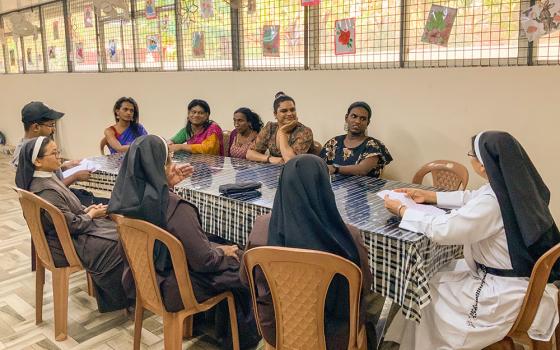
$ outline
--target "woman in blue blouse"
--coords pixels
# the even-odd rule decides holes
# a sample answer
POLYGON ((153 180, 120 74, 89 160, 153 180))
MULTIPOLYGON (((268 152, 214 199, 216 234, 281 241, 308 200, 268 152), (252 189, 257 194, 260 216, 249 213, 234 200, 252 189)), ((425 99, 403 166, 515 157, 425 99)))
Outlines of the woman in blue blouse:
POLYGON ((349 107, 346 114, 345 119, 348 131, 346 135, 337 136, 326 142, 321 151, 320 155, 327 163, 330 174, 357 175, 375 177, 379 177, 385 165, 389 164, 393 159, 386 147, 382 142, 372 137, 366 136, 366 130, 371 120, 371 108, 366 102, 353 102, 349 107))

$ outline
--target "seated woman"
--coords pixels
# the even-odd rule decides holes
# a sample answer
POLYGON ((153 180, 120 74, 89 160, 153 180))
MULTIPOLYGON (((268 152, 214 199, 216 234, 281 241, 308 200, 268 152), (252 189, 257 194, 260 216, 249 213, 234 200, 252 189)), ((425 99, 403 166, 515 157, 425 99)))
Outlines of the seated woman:
POLYGON ((247 152, 246 158, 249 160, 277 164, 285 163, 295 156, 300 154, 311 153, 313 145, 313 134, 310 128, 306 127, 298 121, 294 99, 284 94, 277 94, 273 104, 274 115, 278 122, 268 122, 265 126, 259 133, 256 139, 255 144, 251 146, 247 152), (265 154, 268 149, 268 155, 265 154))
MULTIPOLYGON (((400 190, 418 203, 431 203, 446 208, 455 209, 449 213, 437 216, 423 213, 403 205, 397 200, 385 199, 385 207, 394 214, 403 217, 399 227, 424 234, 433 241, 442 244, 464 244, 464 258, 453 262, 433 277, 429 283, 432 302, 422 309, 420 323, 405 320, 402 314, 397 315, 385 338, 400 343, 400 349, 481 349, 502 339, 510 330, 520 310, 528 285, 528 279, 535 263, 542 255, 560 241, 560 234, 548 208, 550 193, 525 151, 515 138, 504 132, 491 131, 481 133, 473 138, 470 156, 473 171, 490 182, 475 191, 437 192, 409 188, 400 190)), ((557 305, 558 289, 550 283, 546 288, 534 321, 529 330, 529 335, 536 340, 549 340, 558 322, 557 305)), ((557 280, 560 272, 558 263, 553 269, 549 281, 557 280)))
POLYGON ((383 143, 375 138, 366 136, 366 130, 371 120, 372 111, 369 105, 364 102, 354 102, 349 107, 345 116, 345 120, 348 131, 346 135, 337 136, 326 142, 319 155, 327 162, 330 174, 335 174, 368 176, 376 178, 380 176, 384 166, 390 163, 393 159, 389 152, 383 143))
POLYGON ((191 153, 209 154, 216 155, 223 155, 223 132, 219 125, 213 121, 209 119, 210 115, 210 107, 206 101, 198 99, 194 99, 188 105, 188 114, 186 127, 181 129, 176 135, 171 138, 170 151, 183 151, 191 153))
MULTIPOLYGON (((124 264, 120 251, 118 235, 115 224, 110 220, 106 218, 106 205, 92 205, 87 208, 81 205, 78 199, 59 179, 54 173, 61 167, 60 153, 55 142, 48 137, 42 136, 28 140, 21 149, 15 181, 18 187, 33 193, 57 207, 64 215, 77 254, 86 271, 92 276, 99 312, 108 312, 128 307, 128 301, 121 282, 124 264)), ((42 213, 41 220, 49 247, 56 267, 69 266, 65 257, 52 220, 48 214, 42 213)))
POLYGON ((262 128, 263 124, 259 115, 248 108, 243 107, 238 109, 234 113, 234 124, 235 128, 230 135, 229 142, 229 156, 235 158, 246 158, 246 154, 249 147, 253 145, 258 134, 262 128))
MULTIPOLYGON (((260 246, 278 246, 310 249, 333 253, 351 261, 361 268, 363 278, 360 317, 362 324, 365 319, 365 297, 370 291, 372 278, 368 263, 368 254, 357 228, 344 223, 337 209, 328 171, 324 162, 316 155, 300 155, 295 157, 286 164, 280 176, 271 214, 257 217, 247 244, 247 249, 260 246)), ((329 288, 325 309, 326 341, 328 349, 346 349, 348 345, 348 321, 349 313, 347 281, 342 278, 335 278, 329 288)), ((256 282, 259 293, 257 297, 258 313, 262 334, 267 343, 274 346, 276 342, 274 309, 270 292, 265 277, 258 269, 255 273, 256 282)), ((242 280, 247 283, 247 276, 242 272, 242 280)))
MULTIPOLYGON (((171 191, 175 185, 192 174, 194 170, 190 164, 176 165, 172 163, 165 140, 156 135, 148 135, 138 139, 132 144, 123 161, 110 200, 108 212, 115 213, 144 220, 163 228, 182 242, 188 261, 188 265, 194 293, 197 301, 201 302, 224 291, 230 291, 234 294, 239 328, 240 342, 245 346, 253 344, 259 340, 251 307, 250 292, 239 281, 239 252, 237 246, 220 245, 210 242, 202 228, 198 209, 192 204, 184 200, 171 191)), ((162 243, 154 247, 155 267, 158 274, 163 301, 167 311, 174 312, 181 310, 183 306, 168 250, 162 243)), ((130 269, 127 267, 123 276, 123 284, 129 296, 135 295, 135 286, 130 269)))
POLYGON ((139 111, 137 103, 133 98, 127 97, 122 97, 117 100, 113 108, 113 111, 115 119, 115 124, 105 129, 104 134, 111 154, 119 152, 126 152, 130 144, 138 137, 147 134, 147 132, 139 122, 139 111))

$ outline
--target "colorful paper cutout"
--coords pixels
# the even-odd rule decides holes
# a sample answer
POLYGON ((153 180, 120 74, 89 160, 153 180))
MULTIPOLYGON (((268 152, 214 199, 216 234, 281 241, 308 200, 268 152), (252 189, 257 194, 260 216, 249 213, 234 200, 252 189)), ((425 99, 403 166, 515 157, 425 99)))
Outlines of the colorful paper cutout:
POLYGON ((205 56, 205 39, 204 32, 194 32, 192 38, 192 56, 195 58, 204 58, 205 56))
POLYGON ((546 0, 543 2, 539 2, 521 13, 521 25, 525 32, 528 41, 531 42, 544 35, 552 33, 560 29, 560 1, 557 2, 552 0, 546 0))
POLYGON ((77 63, 83 63, 84 61, 84 55, 83 44, 82 42, 78 42, 77 44, 76 42, 75 54, 75 58, 77 63))
POLYGON ((152 53, 153 52, 159 52, 160 48, 160 42, 159 35, 148 35, 147 38, 147 51, 152 53))
POLYGON ((94 16, 93 7, 90 5, 85 5, 84 8, 84 26, 87 28, 93 27, 94 23, 94 16))
POLYGON ((119 62, 118 51, 118 45, 116 40, 111 38, 108 42, 108 45, 107 52, 109 59, 109 61, 114 63, 119 62))
POLYGON ((335 55, 356 54, 355 25, 355 18, 348 18, 348 19, 335 20, 335 55))
POLYGON ((209 18, 214 16, 213 5, 213 0, 200 0, 200 14, 201 18, 209 18))
POLYGON ((421 41, 426 43, 433 44, 445 47, 447 46, 449 38, 457 12, 457 9, 438 5, 432 5, 427 19, 425 28, 422 36, 421 41))
POLYGON ((155 4, 155 0, 146 0, 145 3, 145 15, 146 19, 153 19, 157 18, 157 16, 155 4))
POLYGON ((58 40, 59 38, 59 23, 58 21, 54 21, 53 24, 53 40, 58 40))
POLYGON ((280 57, 280 34, 279 36, 280 29, 280 25, 263 25, 263 33, 262 44, 263 56, 268 57, 280 57))

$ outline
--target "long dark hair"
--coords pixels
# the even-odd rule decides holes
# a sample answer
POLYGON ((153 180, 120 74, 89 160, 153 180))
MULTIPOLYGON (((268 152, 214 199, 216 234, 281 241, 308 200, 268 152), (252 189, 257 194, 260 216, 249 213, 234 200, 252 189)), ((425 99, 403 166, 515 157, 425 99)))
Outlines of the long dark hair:
POLYGON ((263 125, 263 123, 259 115, 250 109, 246 107, 242 107, 237 109, 234 113, 242 113, 250 124, 252 129, 258 133, 261 129, 263 125))
MULTIPOLYGON (((197 106, 201 107, 207 114, 208 112, 208 117, 207 121, 203 124, 203 132, 214 122, 209 118, 211 113, 210 107, 208 103, 204 100, 198 99, 194 99, 187 105, 188 111, 197 106)), ((188 118, 187 117, 187 121, 185 129, 186 129, 186 137, 188 141, 193 135, 192 126, 192 124, 188 118)))
POLYGON ((296 104, 294 99, 280 91, 281 92, 276 93, 275 95, 275 99, 273 103, 273 109, 275 113, 276 113, 280 103, 287 101, 291 101, 295 104, 294 105, 296 104))
POLYGON ((130 97, 120 97, 115 103, 114 108, 113 106, 113 111, 116 123, 119 119, 116 111, 119 110, 124 102, 127 102, 133 105, 134 109, 133 115, 133 119, 130 123, 130 126, 133 133, 135 137, 141 136, 139 134, 138 126, 139 120, 139 110, 137 102, 132 98, 130 97))

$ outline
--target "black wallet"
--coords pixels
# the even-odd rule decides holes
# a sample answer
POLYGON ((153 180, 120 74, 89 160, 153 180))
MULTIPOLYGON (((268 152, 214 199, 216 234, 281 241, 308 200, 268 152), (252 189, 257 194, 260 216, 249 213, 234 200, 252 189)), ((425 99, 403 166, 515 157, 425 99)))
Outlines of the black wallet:
POLYGON ((229 196, 233 194, 255 191, 263 185, 259 182, 239 182, 237 183, 233 183, 221 185, 219 187, 219 192, 224 195, 229 196))

